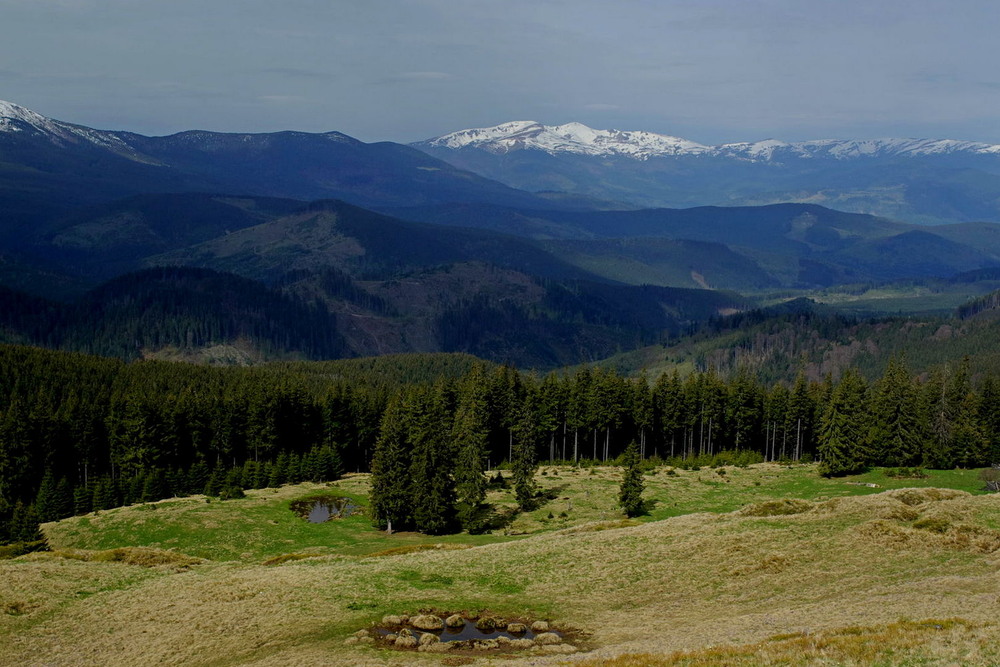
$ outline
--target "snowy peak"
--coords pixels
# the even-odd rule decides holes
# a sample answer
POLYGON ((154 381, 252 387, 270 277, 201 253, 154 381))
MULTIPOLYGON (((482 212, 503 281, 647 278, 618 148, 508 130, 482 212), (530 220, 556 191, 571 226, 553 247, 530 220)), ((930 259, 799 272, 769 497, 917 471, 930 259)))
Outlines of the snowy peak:
POLYGON ((114 133, 96 130, 51 119, 19 105, 0 100, 0 135, 22 133, 44 136, 57 145, 88 143, 131 157, 135 151, 114 133))
POLYGON ((785 159, 832 159, 843 160, 867 157, 916 157, 960 153, 990 155, 1000 155, 1000 146, 970 141, 917 139, 821 140, 791 143, 773 139, 708 146, 673 136, 643 131, 597 130, 576 122, 553 126, 546 126, 533 121, 514 121, 491 127, 462 130, 416 144, 422 146, 456 149, 471 147, 498 154, 522 150, 539 150, 553 155, 565 153, 595 156, 622 156, 643 160, 654 157, 675 156, 713 156, 753 162, 776 162, 785 159))
POLYGON ((570 153, 597 156, 622 155, 640 159, 661 155, 696 154, 709 149, 699 144, 675 137, 640 131, 597 130, 576 122, 553 126, 546 126, 533 121, 515 121, 491 127, 470 129, 452 133, 424 142, 425 145, 455 149, 473 147, 500 154, 525 149, 541 150, 551 154, 570 153))

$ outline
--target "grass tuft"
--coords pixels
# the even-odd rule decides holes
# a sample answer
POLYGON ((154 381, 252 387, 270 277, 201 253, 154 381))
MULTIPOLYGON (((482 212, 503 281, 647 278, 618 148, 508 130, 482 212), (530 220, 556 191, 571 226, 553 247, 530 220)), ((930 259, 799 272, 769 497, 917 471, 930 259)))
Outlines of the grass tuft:
POLYGON ((396 556, 428 551, 453 550, 470 549, 474 545, 447 543, 437 543, 435 544, 418 544, 401 546, 367 554, 363 557, 368 558, 376 558, 396 556))
POLYGON ((751 504, 743 508, 740 512, 743 516, 760 517, 766 517, 799 514, 811 511, 815 507, 812 502, 795 499, 780 499, 751 504))

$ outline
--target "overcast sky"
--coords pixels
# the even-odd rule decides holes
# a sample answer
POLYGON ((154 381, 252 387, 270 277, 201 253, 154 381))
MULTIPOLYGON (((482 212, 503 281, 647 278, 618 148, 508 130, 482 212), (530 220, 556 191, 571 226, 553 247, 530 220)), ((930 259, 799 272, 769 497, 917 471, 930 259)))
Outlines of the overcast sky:
POLYGON ((646 129, 711 144, 740 140, 903 136, 971 139, 1000 143, 1000 4, 977 0, 393 0, 0 0, 0 97, 55 118, 100 128, 163 134, 194 128, 224 131, 338 130, 364 140, 416 141, 455 130, 521 119, 557 124, 576 120, 597 128, 646 129))

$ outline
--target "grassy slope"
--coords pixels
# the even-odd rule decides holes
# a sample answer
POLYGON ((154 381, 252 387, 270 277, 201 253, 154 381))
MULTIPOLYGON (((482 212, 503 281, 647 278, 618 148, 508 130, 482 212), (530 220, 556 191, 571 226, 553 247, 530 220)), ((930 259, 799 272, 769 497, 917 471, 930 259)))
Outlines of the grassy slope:
MULTIPOLYGON (((925 480, 889 480, 878 472, 846 480, 822 480, 811 466, 760 465, 745 469, 683 471, 646 477, 654 505, 644 524, 594 531, 592 520, 621 518, 614 505, 618 471, 543 468, 542 488, 559 487, 556 499, 512 524, 508 532, 531 535, 455 536, 451 541, 481 544, 475 549, 427 551, 371 558, 359 554, 441 538, 378 534, 362 518, 311 527, 290 515, 288 500, 322 490, 314 484, 253 493, 247 500, 206 503, 200 498, 167 501, 46 525, 53 547, 108 548, 125 544, 159 546, 214 559, 184 571, 78 560, 40 553, 0 564, 0 663, 101 664, 286 665, 297 664, 442 664, 442 657, 344 646, 345 636, 387 613, 412 612, 419 608, 481 609, 546 617, 591 632, 591 665, 620 654, 650 654, 615 664, 875 664, 996 664, 999 551, 1000 496, 955 495, 938 501, 933 494, 885 488, 932 486, 976 490, 974 472, 942 471, 925 480), (793 515, 757 517, 730 509, 783 497, 810 498, 809 511, 793 515), (320 557, 268 567, 261 560, 283 552, 323 553, 320 557), (800 645, 805 642, 838 648, 844 659, 825 663, 800 645), (899 624, 900 619, 961 617, 965 622, 943 625, 899 624), (927 517, 949 521, 943 534, 915 527, 927 517), (959 525, 976 526, 980 534, 963 533, 959 525), (851 485, 848 481, 879 483, 879 488, 851 485), (778 632, 792 636, 768 642, 778 632)), ((363 501, 365 476, 352 476, 337 485, 337 490, 363 501)), ((494 493, 493 502, 506 502, 510 496, 494 493)))

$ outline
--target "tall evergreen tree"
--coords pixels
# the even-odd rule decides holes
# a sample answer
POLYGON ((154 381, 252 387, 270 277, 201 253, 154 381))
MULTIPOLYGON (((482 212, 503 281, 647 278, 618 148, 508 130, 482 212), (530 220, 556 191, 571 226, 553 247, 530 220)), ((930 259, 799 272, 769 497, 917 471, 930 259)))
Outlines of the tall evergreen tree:
POLYGON ((861 450, 867 417, 865 406, 866 384, 856 371, 849 369, 843 376, 833 392, 820 421, 817 446, 821 462, 818 472, 827 477, 856 473, 863 469, 865 464, 863 451, 861 450))
POLYGON ((371 485, 370 496, 373 524, 382 529, 401 530, 412 527, 411 500, 411 490, 409 484, 410 454, 407 441, 407 425, 402 396, 397 396, 390 401, 383 416, 379 438, 376 443, 371 465, 371 485))
POLYGON ((628 517, 634 517, 643 513, 644 507, 642 496, 645 487, 640 462, 639 452, 636 444, 633 440, 627 447, 623 455, 623 476, 619 491, 619 503, 628 517))
POLYGON ((871 402, 871 415, 868 437, 869 446, 877 462, 891 466, 910 466, 919 463, 922 449, 922 437, 918 413, 916 395, 912 380, 901 359, 893 357, 889 362, 883 376, 875 385, 871 402))
POLYGON ((536 450, 536 440, 537 434, 533 408, 529 400, 521 407, 519 417, 515 427, 514 437, 512 469, 516 501, 521 509, 527 511, 534 506, 537 491, 534 478, 537 467, 536 450))
POLYGON ((455 481, 460 521, 468 528, 474 528, 473 523, 486 496, 487 485, 484 462, 487 456, 488 420, 485 402, 485 381, 480 370, 476 368, 464 382, 460 393, 452 431, 452 439, 457 450, 455 473, 455 481))
POLYGON ((441 386, 413 393, 409 424, 409 439, 412 444, 412 460, 410 470, 410 485, 413 522, 418 531, 435 535, 453 531, 455 520, 455 486, 451 471, 453 460, 447 439, 448 433, 442 427, 446 420, 445 401, 441 386))

